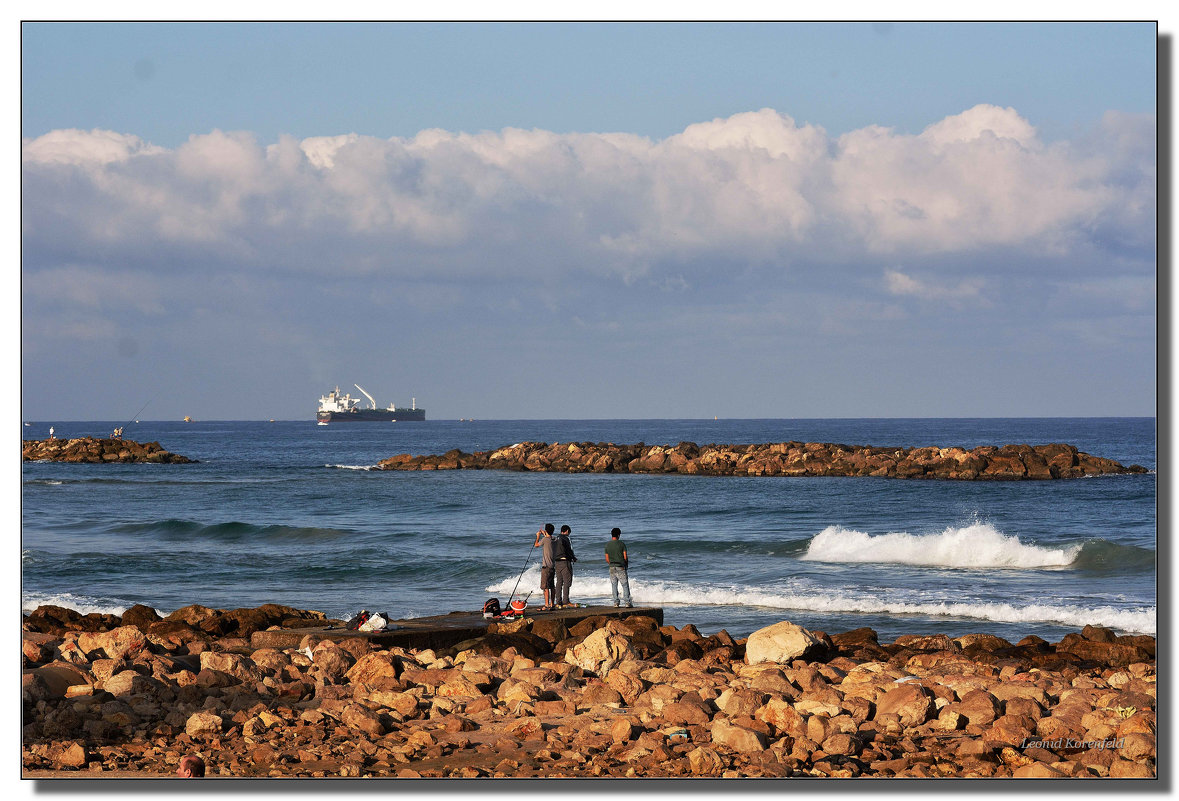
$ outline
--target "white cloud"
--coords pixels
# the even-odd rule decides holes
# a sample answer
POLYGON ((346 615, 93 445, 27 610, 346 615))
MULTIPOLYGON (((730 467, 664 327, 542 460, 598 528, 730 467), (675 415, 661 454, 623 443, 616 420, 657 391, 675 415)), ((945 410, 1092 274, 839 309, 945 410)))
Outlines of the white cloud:
MULTIPOLYGON (((261 145, 249 134, 213 131, 170 151, 109 131, 56 131, 22 143, 25 257, 83 261, 98 248, 115 261, 148 268, 166 254, 196 263, 303 272, 331 270, 346 274, 542 277, 577 272, 697 286, 714 263, 805 264, 878 260, 900 252, 919 255, 982 253, 997 246, 1038 257, 1105 248, 1144 251, 1154 247, 1153 127, 1139 118, 1108 115, 1092 143, 1042 144, 1031 125, 1010 108, 981 105, 935 123, 915 137, 872 126, 832 139, 825 131, 769 109, 698 123, 661 142, 634 135, 509 129, 471 134, 428 129, 411 138, 386 140, 351 134, 261 145)), ((962 284, 940 291, 964 298, 978 287, 962 284)))
POLYGON ((167 152, 162 148, 152 146, 135 136, 97 129, 90 131, 74 129, 64 129, 50 132, 34 139, 24 139, 22 143, 22 161, 28 164, 50 164, 84 166, 97 166, 126 161, 136 155, 159 155, 167 152))
POLYGON ((914 278, 899 271, 890 269, 885 271, 885 284, 889 294, 897 296, 910 296, 929 301, 948 301, 952 303, 980 299, 983 283, 980 279, 964 279, 951 286, 914 278))

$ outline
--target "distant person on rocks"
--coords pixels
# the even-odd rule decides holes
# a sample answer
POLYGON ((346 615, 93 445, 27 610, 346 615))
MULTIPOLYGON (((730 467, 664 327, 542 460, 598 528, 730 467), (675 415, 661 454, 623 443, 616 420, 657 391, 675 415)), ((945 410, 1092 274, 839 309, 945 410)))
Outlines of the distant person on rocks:
POLYGON ((55 439, 54 431, 54 427, 51 426, 49 429, 49 439, 51 440, 55 439))
POLYGON ((576 560, 569 537, 572 529, 567 525, 562 525, 558 536, 553 542, 553 550, 555 593, 554 603, 557 608, 568 608, 576 605, 569 602, 569 592, 573 577, 573 564, 576 560))
POLYGON ((628 577, 628 557, 625 543, 620 539, 621 533, 620 528, 616 527, 611 530, 611 540, 605 545, 605 554, 608 565, 612 597, 614 606, 620 607, 619 592, 619 583, 622 587, 622 606, 629 608, 633 607, 628 577))
POLYGON ((542 549, 540 576, 540 586, 544 594, 544 610, 549 610, 556 607, 553 601, 554 579, 553 542, 552 535, 554 531, 553 523, 547 523, 536 534, 536 540, 533 547, 540 545, 542 549))
POLYGON ((194 755, 185 755, 180 761, 177 771, 177 775, 183 778, 204 777, 205 773, 205 763, 201 757, 194 755))

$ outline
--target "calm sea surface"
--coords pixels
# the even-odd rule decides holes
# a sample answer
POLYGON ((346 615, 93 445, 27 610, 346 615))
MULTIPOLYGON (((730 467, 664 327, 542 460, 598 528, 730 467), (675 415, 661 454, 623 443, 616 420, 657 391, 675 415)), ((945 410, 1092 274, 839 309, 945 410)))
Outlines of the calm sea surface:
MULTIPOLYGON (((479 608, 492 595, 505 601, 518 581, 523 595, 538 585, 538 553, 530 552, 534 531, 543 523, 570 524, 578 558, 572 598, 593 604, 610 599, 603 550, 610 528, 620 526, 631 557, 631 584, 636 604, 664 606, 666 622, 741 636, 781 619, 833 633, 868 625, 890 640, 899 634, 990 632, 1014 641, 1032 633, 1053 641, 1092 622, 1126 633, 1156 632, 1156 475, 1151 474, 1041 482, 911 481, 879 478, 793 478, 537 474, 491 471, 375 472, 364 469, 393 454, 486 450, 523 441, 734 444, 797 440, 898 447, 1068 443, 1090 453, 1156 469, 1156 427, 1154 418, 982 419, 431 421, 420 423, 211 422, 130 424, 124 435, 201 461, 190 465, 86 465, 27 463, 22 468, 22 605, 25 612, 48 602, 88 611, 119 612, 138 602, 166 612, 194 603, 227 609, 276 602, 347 618, 362 607, 406 618, 479 608)), ((117 422, 54 423, 57 437, 108 436, 117 422)), ((25 438, 45 438, 50 422, 25 426, 25 438)))

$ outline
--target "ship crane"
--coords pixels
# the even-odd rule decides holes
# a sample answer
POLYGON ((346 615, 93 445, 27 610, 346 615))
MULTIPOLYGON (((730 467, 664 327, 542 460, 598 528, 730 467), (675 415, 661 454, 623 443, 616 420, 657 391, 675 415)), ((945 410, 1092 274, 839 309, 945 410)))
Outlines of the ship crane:
POLYGON ((377 405, 374 398, 361 387, 357 384, 354 384, 358 390, 366 396, 370 402, 370 409, 377 409, 377 405))

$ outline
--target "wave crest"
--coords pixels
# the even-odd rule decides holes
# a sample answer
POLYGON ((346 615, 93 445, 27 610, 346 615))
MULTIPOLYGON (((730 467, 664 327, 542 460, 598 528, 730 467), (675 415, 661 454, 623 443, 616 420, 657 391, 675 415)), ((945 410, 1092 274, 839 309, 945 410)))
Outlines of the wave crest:
POLYGON ((837 526, 829 526, 813 538, 800 560, 845 563, 890 563, 926 566, 965 568, 1052 568, 1068 566, 1074 562, 1082 549, 1081 544, 1058 547, 1047 547, 1021 543, 1018 537, 1005 535, 989 524, 975 523, 962 527, 950 527, 938 534, 916 535, 906 533, 870 534, 837 526))

